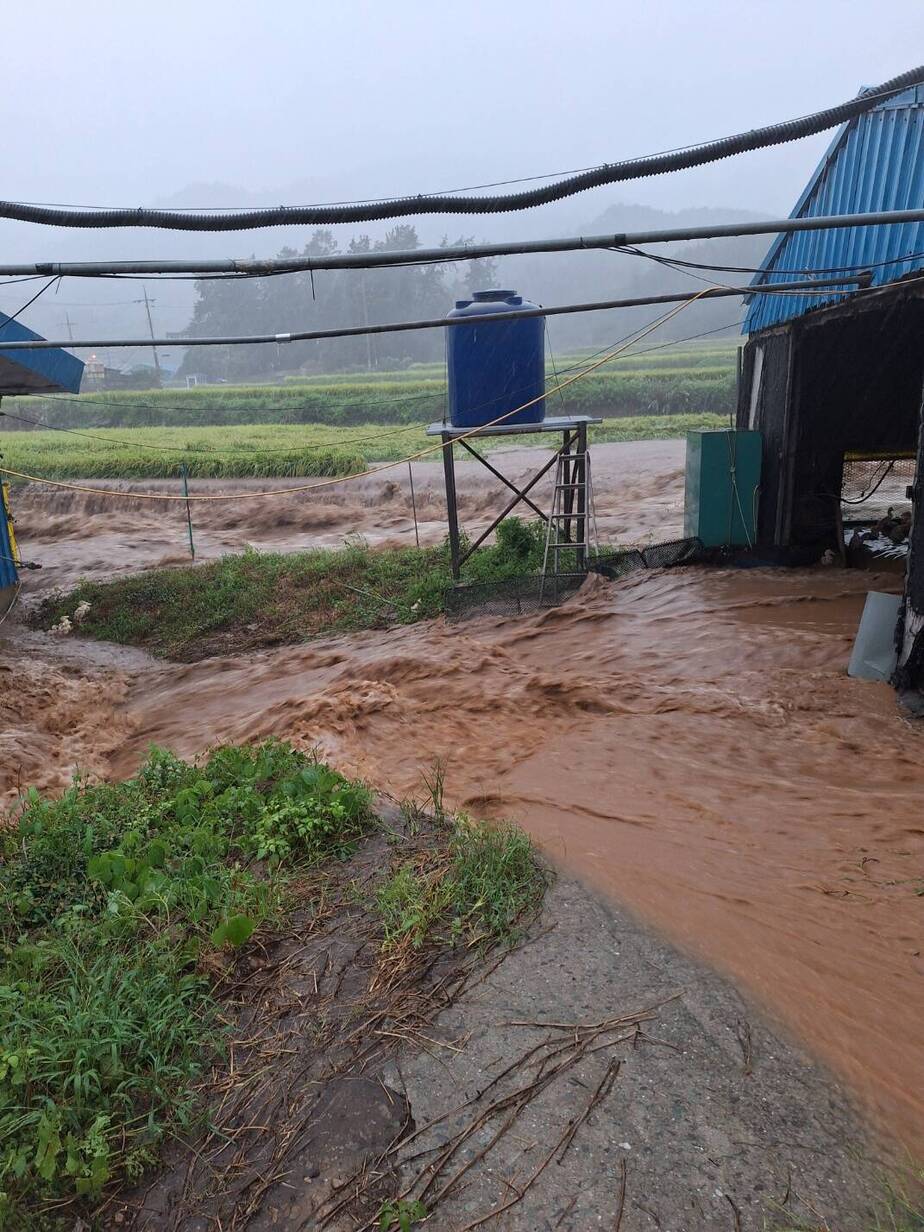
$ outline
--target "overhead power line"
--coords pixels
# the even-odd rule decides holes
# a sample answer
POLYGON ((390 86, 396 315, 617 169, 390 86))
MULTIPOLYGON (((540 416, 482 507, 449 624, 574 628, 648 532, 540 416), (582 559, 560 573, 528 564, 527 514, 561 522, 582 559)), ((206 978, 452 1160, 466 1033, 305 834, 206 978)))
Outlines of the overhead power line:
POLYGON ((59 280, 55 277, 51 277, 40 290, 18 309, 8 316, 6 320, 0 323, 0 333, 4 330, 41 296, 45 293, 54 282, 59 280))
POLYGON ((476 318, 450 317, 306 331, 296 331, 268 334, 162 339, 103 339, 56 341, 45 340, 11 343, 0 342, 0 352, 7 349, 35 350, 71 347, 93 349, 126 348, 147 345, 180 345, 184 347, 280 344, 347 337, 459 327, 494 322, 508 322, 519 319, 586 313, 632 307, 682 303, 699 300, 733 297, 755 294, 822 294, 838 288, 849 294, 851 286, 863 281, 858 275, 840 278, 818 279, 774 284, 764 287, 716 287, 693 293, 685 292, 556 306, 514 310, 480 315, 476 318))
POLYGON ((434 194, 408 195, 381 201, 329 206, 289 206, 233 212, 202 213, 144 208, 121 208, 98 210, 66 209, 8 201, 0 202, 0 217, 37 224, 86 228, 117 227, 145 227, 189 231, 231 231, 287 225, 325 226, 342 223, 354 223, 424 214, 487 214, 527 209, 563 199, 598 186, 673 172, 709 163, 749 151, 786 143, 819 133, 851 120, 876 106, 878 102, 924 81, 924 66, 918 66, 844 103, 816 113, 673 151, 610 163, 566 177, 543 186, 512 193, 479 196, 434 194))
POLYGON ((679 271, 694 270, 757 275, 766 272, 776 276, 803 277, 859 271, 867 271, 924 259, 924 251, 915 251, 885 260, 873 262, 859 262, 847 265, 810 268, 782 268, 775 266, 770 271, 765 271, 760 267, 727 265, 693 261, 646 252, 640 249, 620 247, 612 250, 622 255, 637 256, 679 271))
POLYGON ((605 249, 753 235, 766 235, 924 222, 924 208, 743 222, 586 236, 574 236, 539 240, 453 245, 443 247, 296 257, 281 259, 151 260, 0 264, 0 276, 83 277, 152 276, 215 276, 253 277, 346 269, 370 269, 397 266, 433 265, 503 256, 605 249))

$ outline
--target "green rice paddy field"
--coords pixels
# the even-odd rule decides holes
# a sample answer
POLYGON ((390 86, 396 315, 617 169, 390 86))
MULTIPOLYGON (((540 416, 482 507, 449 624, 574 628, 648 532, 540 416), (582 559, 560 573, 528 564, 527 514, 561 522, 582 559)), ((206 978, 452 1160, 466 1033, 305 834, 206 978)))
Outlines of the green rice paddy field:
MULTIPOLYGON (((78 478, 138 479, 179 477, 184 463, 189 477, 208 478, 345 475, 363 470, 365 464, 395 460, 429 449, 427 459, 438 460, 438 445, 419 427, 401 428, 371 425, 337 429, 321 425, 277 425, 191 428, 127 428, 93 434, 92 438, 58 431, 10 432, 0 435, 1 466, 39 478, 59 479, 78 478)), ((592 441, 628 441, 682 436, 689 430, 717 428, 727 425, 727 417, 705 414, 629 417, 606 420, 592 432, 592 441)), ((517 438, 517 446, 549 446, 549 436, 529 435, 517 438)), ((481 443, 494 448, 511 444, 502 438, 490 438, 481 443)))
MULTIPOLYGON (((436 459, 433 439, 425 437, 425 424, 443 417, 445 406, 444 368, 428 364, 399 372, 356 373, 293 378, 280 385, 231 386, 217 385, 150 391, 106 391, 74 397, 5 398, 0 409, 0 465, 33 476, 54 479, 83 478, 135 479, 180 476, 184 464, 190 477, 328 476, 350 474, 370 463, 395 460, 429 448, 436 459)), ((594 414, 605 420, 591 435, 596 442, 678 437, 690 430, 724 427, 734 404, 735 341, 725 340, 622 358, 556 393, 556 373, 548 371, 548 413, 594 414)), ((563 379, 588 363, 586 355, 561 358, 557 378, 563 379)), ((517 444, 548 445, 548 437, 519 437, 517 444)), ((483 443, 494 448, 510 443, 498 438, 483 443)))

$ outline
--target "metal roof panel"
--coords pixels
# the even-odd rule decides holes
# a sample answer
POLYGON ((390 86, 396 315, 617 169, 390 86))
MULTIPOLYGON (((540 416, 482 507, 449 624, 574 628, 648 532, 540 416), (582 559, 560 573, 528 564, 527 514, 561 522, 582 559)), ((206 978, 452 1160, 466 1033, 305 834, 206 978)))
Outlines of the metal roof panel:
MULTIPOLYGON (((5 350, 0 353, 0 395, 23 394, 40 394, 56 392, 79 392, 84 364, 75 356, 59 347, 46 350, 5 350)), ((41 341, 42 337, 18 321, 0 312, 0 337, 4 341, 41 341)))
MULTIPOLYGON (((790 216, 795 218, 861 212, 924 208, 924 87, 917 86, 894 97, 842 127, 816 169, 790 216)), ((796 233, 777 236, 751 286, 768 285, 794 277, 794 271, 836 272, 845 268, 871 269, 873 285, 883 285, 924 267, 924 222, 796 233)), ((830 288, 814 293, 751 296, 742 332, 751 333, 791 320, 821 305, 837 301, 844 294, 830 288)))

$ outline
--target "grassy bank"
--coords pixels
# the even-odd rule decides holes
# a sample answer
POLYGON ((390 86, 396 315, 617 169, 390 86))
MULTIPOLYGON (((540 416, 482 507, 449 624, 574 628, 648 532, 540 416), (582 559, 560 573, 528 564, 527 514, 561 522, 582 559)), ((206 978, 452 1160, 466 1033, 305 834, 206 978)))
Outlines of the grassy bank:
MULTIPOLYGON (((226 998, 247 984, 295 902, 305 903, 306 876, 313 877, 309 917, 327 919, 332 912, 327 878, 380 828, 367 789, 278 742, 216 750, 198 767, 156 750, 134 780, 112 785, 76 785, 57 801, 28 796, 16 829, 0 839, 0 1214, 0 1227, 16 1231, 79 1227, 102 1196, 150 1171, 167 1139, 194 1136, 205 1123, 202 1088, 213 1065, 227 1088, 227 1047, 237 1029, 226 998)), ((366 890, 369 943, 393 967, 396 951, 431 947, 467 952, 475 939, 486 945, 509 936, 518 918, 541 898, 543 882, 526 837, 512 828, 494 828, 442 818, 422 846, 389 829, 391 860, 377 858, 379 874, 366 890)), ((268 995, 258 979, 252 1009, 268 995)))
MULTIPOLYGON (((446 547, 375 550, 356 545, 343 549, 284 554, 247 552, 198 567, 156 570, 106 583, 84 582, 66 596, 53 596, 40 607, 36 620, 46 629, 65 616, 71 619, 81 602, 90 606, 80 625, 81 633, 104 640, 146 647, 155 653, 182 660, 276 644, 300 642, 322 634, 353 631, 415 621, 440 614, 451 577, 446 547)), ((542 562, 543 536, 540 525, 509 519, 498 529, 498 543, 478 551, 465 569, 466 580, 474 582, 498 581, 536 571, 542 562)))
MULTIPOLYGON (((11 432, 0 434, 0 450, 6 465, 15 470, 52 479, 134 479, 179 477, 183 464, 191 478, 335 476, 356 473, 370 463, 391 461, 435 445, 419 425, 404 429, 366 424, 340 429, 322 425, 252 424, 240 427, 174 428, 125 428, 95 432, 91 438, 53 431, 11 432)), ((681 437, 688 431, 725 427, 729 420, 714 413, 688 415, 644 416, 607 419, 590 433, 593 442, 612 442, 681 437)), ((549 438, 536 434, 517 438, 517 446, 549 446, 549 438)), ((510 447, 503 438, 488 438, 481 444, 488 448, 510 447)), ((435 451, 429 459, 439 460, 435 451)))

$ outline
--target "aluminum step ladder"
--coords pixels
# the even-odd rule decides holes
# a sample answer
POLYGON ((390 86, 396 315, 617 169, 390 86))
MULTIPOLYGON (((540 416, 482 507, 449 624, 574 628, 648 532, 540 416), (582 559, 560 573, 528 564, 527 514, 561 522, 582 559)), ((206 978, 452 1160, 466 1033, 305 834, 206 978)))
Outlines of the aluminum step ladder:
POLYGON ((548 520, 539 595, 540 604, 547 587, 554 585, 554 579, 564 573, 580 573, 585 570, 590 556, 598 547, 589 450, 578 452, 561 452, 558 457, 551 513, 548 520))

